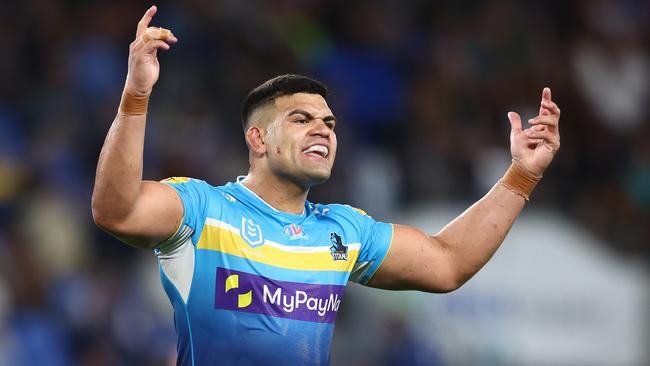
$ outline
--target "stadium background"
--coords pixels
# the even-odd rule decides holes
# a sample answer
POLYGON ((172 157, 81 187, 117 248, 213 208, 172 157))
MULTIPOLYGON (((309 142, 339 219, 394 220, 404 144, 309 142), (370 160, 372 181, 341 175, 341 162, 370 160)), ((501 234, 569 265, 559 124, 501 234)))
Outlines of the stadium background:
MULTIPOLYGON (((492 262, 463 289, 450 295, 393 293, 351 286, 339 316, 333 353, 334 365, 650 365, 650 279, 650 124, 647 112, 650 96, 649 1, 403 1, 194 1, 160 2, 154 24, 171 28, 180 42, 161 56, 161 76, 151 98, 145 153, 145 179, 193 175, 218 185, 246 172, 247 160, 238 113, 245 93, 262 81, 281 73, 302 73, 322 79, 331 87, 330 104, 338 118, 339 156, 331 182, 312 191, 311 201, 352 203, 378 218, 419 225, 433 232, 485 192, 508 165, 508 110, 517 110, 527 118, 535 116, 542 87, 550 86, 563 114, 561 121, 562 147, 516 227, 492 262)), ((170 307, 158 281, 154 255, 124 246, 92 225, 90 201, 97 155, 117 107, 126 72, 128 45, 147 3, 132 1, 24 1, 2 1, 0 14, 0 365, 169 365, 175 341, 170 307)))

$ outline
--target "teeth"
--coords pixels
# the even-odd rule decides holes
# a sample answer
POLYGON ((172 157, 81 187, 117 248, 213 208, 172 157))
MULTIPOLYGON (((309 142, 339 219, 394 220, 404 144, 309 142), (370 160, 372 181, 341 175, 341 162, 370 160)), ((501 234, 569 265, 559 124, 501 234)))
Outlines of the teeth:
POLYGON ((312 152, 320 154, 324 157, 325 157, 328 155, 329 151, 327 147, 322 145, 314 145, 305 150, 305 153, 310 153, 312 152))

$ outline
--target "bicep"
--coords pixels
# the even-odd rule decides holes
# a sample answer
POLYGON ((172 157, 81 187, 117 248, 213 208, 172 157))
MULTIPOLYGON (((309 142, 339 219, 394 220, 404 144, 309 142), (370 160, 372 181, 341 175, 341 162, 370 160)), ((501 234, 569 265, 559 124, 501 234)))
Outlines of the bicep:
POLYGON ((395 290, 418 290, 430 292, 448 292, 458 287, 454 280, 454 269, 450 262, 445 243, 434 237, 429 236, 419 229, 402 225, 394 225, 394 231, 393 242, 382 264, 369 282, 367 286, 395 290))
POLYGON ((143 181, 141 189, 132 211, 123 220, 106 230, 110 233, 126 243, 140 248, 151 249, 174 234, 182 222, 184 211, 183 204, 179 195, 173 188, 163 183, 152 181, 143 181))

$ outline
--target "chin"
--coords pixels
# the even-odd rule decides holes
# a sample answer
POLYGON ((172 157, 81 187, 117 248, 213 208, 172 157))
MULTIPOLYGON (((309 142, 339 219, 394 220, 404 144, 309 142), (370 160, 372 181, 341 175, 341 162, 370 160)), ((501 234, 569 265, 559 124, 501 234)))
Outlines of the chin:
POLYGON ((306 180, 308 186, 312 186, 321 184, 325 183, 331 176, 331 172, 332 171, 328 170, 326 171, 313 171, 306 174, 306 177, 305 182, 306 180))
POLYGON ((310 185, 312 186, 319 185, 324 183, 329 179, 329 175, 326 177, 321 177, 323 178, 313 180, 310 185))

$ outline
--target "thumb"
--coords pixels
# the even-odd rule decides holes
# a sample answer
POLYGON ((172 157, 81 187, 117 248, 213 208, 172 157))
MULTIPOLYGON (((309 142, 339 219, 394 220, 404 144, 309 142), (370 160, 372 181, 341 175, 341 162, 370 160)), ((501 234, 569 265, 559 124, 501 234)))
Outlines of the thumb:
POLYGON ((518 132, 522 131, 522 127, 521 118, 519 114, 511 111, 507 115, 511 126, 512 132, 518 132))

